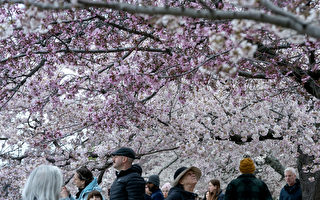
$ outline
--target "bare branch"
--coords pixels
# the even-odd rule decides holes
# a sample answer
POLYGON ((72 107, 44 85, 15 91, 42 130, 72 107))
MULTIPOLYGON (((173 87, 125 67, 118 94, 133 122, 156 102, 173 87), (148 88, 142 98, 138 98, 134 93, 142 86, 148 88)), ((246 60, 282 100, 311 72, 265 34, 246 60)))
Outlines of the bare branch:
POLYGON ((146 153, 137 154, 136 157, 138 159, 139 159, 143 156, 148 155, 150 155, 162 152, 175 150, 179 148, 180 147, 173 147, 171 148, 163 149, 151 151, 146 153))
MULTIPOLYGON (((69 48, 65 49, 61 49, 54 52, 57 53, 72 53, 91 54, 96 54, 113 53, 131 51, 143 51, 159 53, 163 53, 170 54, 170 51, 167 49, 148 48, 144 47, 138 47, 134 46, 134 47, 121 48, 109 49, 100 49, 92 50, 72 49, 69 48)), ((23 53, 19 55, 18 55, 8 58, 1 60, 0 59, 0 63, 3 63, 11 59, 15 59, 23 57, 27 56, 25 55, 27 54, 23 53)), ((53 52, 47 51, 34 51, 36 52, 32 52, 32 54, 38 54, 42 55, 43 54, 48 54, 53 52)))
POLYGON ((176 154, 176 157, 170 162, 159 171, 158 174, 159 175, 166 169, 176 162, 179 158, 176 154))
POLYGON ((270 79, 268 78, 267 78, 265 74, 259 73, 253 74, 248 72, 242 71, 238 71, 238 75, 246 78, 259 79, 270 79))

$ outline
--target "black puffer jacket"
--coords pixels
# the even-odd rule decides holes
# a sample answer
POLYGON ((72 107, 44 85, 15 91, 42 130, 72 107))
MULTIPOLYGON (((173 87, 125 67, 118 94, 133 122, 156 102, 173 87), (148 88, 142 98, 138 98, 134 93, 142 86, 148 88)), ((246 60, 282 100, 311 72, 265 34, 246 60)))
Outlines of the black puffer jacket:
POLYGON ((181 185, 177 185, 179 186, 176 186, 170 189, 168 196, 166 199, 167 200, 195 200, 197 196, 197 194, 186 191, 185 191, 181 185))
POLYGON ((113 183, 110 189, 110 200, 144 200, 145 188, 145 182, 143 178, 141 176, 142 172, 142 168, 139 165, 135 164, 132 167, 127 170, 116 173, 117 178, 116 179, 113 183))

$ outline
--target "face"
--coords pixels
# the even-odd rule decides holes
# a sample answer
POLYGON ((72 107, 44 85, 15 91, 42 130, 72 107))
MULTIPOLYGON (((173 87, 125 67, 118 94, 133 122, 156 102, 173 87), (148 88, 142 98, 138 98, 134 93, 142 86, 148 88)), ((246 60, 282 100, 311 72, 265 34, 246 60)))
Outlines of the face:
POLYGON ((179 183, 180 181, 180 184, 185 185, 196 185, 198 181, 196 176, 194 172, 195 171, 190 170, 180 179, 179 183))
POLYGON ((152 189, 154 186, 154 184, 152 183, 147 183, 147 187, 148 187, 151 192, 152 190, 152 189))
POLYGON ((209 199, 209 192, 206 192, 206 199, 209 199))
POLYGON ((123 165, 124 159, 126 157, 122 156, 116 156, 118 155, 112 157, 113 164, 113 167, 118 170, 120 170, 123 165))
POLYGON ((167 198, 169 190, 167 189, 163 189, 162 191, 164 198, 167 198))
POLYGON ((291 186, 295 184, 296 176, 295 174, 290 171, 286 171, 288 172, 285 172, 285 179, 288 185, 291 186))
POLYGON ((145 192, 147 195, 151 195, 152 194, 150 190, 149 189, 148 185, 146 183, 145 188, 145 192))
POLYGON ((88 200, 103 200, 99 197, 95 196, 93 197, 92 197, 88 200))
POLYGON ((77 187, 81 189, 84 188, 85 184, 85 181, 84 180, 80 180, 79 175, 78 173, 75 173, 73 177, 73 184, 77 186, 77 187))
POLYGON ((213 192, 217 190, 218 186, 217 185, 213 185, 210 181, 209 184, 208 190, 211 192, 213 192))

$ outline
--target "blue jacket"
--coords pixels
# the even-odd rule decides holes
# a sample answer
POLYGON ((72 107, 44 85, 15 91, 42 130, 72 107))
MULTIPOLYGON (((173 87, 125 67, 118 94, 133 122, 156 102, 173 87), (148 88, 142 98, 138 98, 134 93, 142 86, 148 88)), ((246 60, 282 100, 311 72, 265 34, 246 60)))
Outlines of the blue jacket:
POLYGON ((79 198, 76 198, 72 196, 65 198, 59 200, 87 200, 88 194, 93 191, 95 190, 100 192, 102 191, 100 187, 97 182, 97 180, 95 177, 94 180, 82 190, 79 196, 79 198))
POLYGON ((142 172, 142 168, 139 165, 135 164, 132 167, 124 171, 117 172, 116 174, 117 178, 116 179, 111 186, 110 191, 110 200, 144 200, 145 188, 145 182, 143 178, 141 176, 142 172))
POLYGON ((302 200, 302 192, 300 184, 300 182, 297 178, 296 180, 296 183, 292 186, 290 186, 287 184, 283 187, 280 193, 280 197, 279 200, 302 200))
POLYGON ((224 200, 224 196, 225 196, 222 192, 221 188, 218 195, 218 200, 224 200))
POLYGON ((164 197, 160 189, 158 189, 152 193, 151 196, 151 200, 164 200, 164 197))

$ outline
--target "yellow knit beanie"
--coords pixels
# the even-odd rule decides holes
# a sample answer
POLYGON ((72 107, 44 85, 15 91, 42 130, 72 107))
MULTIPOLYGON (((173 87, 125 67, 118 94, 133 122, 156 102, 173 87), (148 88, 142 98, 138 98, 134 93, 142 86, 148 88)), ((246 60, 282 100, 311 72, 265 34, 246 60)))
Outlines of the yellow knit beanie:
POLYGON ((244 159, 240 161, 240 165, 239 168, 241 173, 246 174, 253 174, 255 170, 255 166, 253 160, 250 158, 244 158, 244 159))

